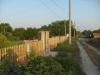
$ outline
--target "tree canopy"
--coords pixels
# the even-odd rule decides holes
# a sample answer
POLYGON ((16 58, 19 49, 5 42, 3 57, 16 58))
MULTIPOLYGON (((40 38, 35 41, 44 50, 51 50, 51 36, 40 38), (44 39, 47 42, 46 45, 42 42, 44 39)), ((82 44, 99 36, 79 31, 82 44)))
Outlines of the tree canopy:
MULTIPOLYGON (((40 28, 42 30, 49 30, 50 32, 50 36, 56 36, 61 35, 65 35, 65 26, 64 22, 66 22, 66 32, 68 35, 69 31, 69 21, 65 21, 61 20, 63 21, 57 21, 53 22, 47 26, 45 25, 40 28)), ((72 29, 72 36, 74 34, 74 30, 73 23, 72 21, 72 27, 71 25, 72 29)), ((75 29, 75 31, 76 31, 76 30, 75 29)))
POLYGON ((85 30, 81 33, 87 38, 93 38, 94 36, 93 37, 93 32, 89 30, 85 30))
MULTIPOLYGON (((23 28, 17 28, 13 29, 8 23, 1 23, 0 26, 0 33, 1 33, 6 36, 9 40, 13 40, 11 39, 16 40, 29 40, 30 38, 30 40, 34 39, 38 37, 38 32, 41 30, 46 30, 50 31, 50 36, 54 36, 65 35, 65 26, 64 22, 66 22, 66 33, 69 33, 69 21, 68 20, 66 21, 61 20, 63 21, 57 21, 50 23, 52 24, 42 26, 41 28, 36 28, 28 27, 27 29, 23 28)), ((73 23, 72 21, 72 36, 74 34, 74 30, 73 23)))
POLYGON ((100 33, 100 29, 96 29, 98 30, 94 30, 93 33, 100 33))

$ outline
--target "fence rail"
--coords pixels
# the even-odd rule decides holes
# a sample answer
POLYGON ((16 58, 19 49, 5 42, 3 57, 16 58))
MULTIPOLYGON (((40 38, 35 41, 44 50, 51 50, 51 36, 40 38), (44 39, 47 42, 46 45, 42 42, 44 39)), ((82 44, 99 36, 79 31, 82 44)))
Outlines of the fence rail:
POLYGON ((37 56, 43 55, 46 51, 46 50, 47 49, 47 50, 52 48, 56 46, 57 44, 65 41, 66 40, 67 40, 66 36, 57 36, 55 37, 49 38, 46 44, 44 45, 42 40, 36 40, 38 41, 30 40, 32 41, 27 40, 26 43, 19 45, 9 47, 5 48, 1 48, 0 51, 0 61, 2 61, 8 58, 10 60, 15 62, 22 63, 27 61, 27 57, 28 51, 32 50, 30 48, 30 47, 35 50, 37 51, 35 51, 37 56), (46 49, 45 48, 43 47, 46 47, 46 49))

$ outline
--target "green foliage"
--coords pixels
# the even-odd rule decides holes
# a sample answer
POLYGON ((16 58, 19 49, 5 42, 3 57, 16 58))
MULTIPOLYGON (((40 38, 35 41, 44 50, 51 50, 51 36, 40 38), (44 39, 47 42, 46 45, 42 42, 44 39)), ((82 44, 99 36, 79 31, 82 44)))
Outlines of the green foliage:
POLYGON ((38 57, 28 63, 27 66, 28 64, 28 69, 27 67, 28 71, 28 75, 65 75, 64 70, 61 65, 62 64, 60 64, 51 57, 38 57))
POLYGON ((26 66, 24 65, 20 65, 11 63, 7 63, 7 61, 4 65, 3 62, 0 66, 0 75, 25 75, 26 71, 26 66))
MULTIPOLYGON (((15 40, 13 41, 18 40, 20 40, 15 36, 12 34, 15 33, 16 34, 13 30, 11 26, 7 23, 1 23, 0 26, 0 33, 1 33, 7 37, 7 39, 12 41, 15 40)), ((20 33, 20 32, 19 31, 19 33, 20 33)))
POLYGON ((7 54, 2 57, 2 62, 0 62, 0 75, 25 75, 26 72, 27 70, 27 66, 25 64, 18 64, 18 63, 16 63, 17 62, 17 56, 16 53, 14 53, 14 51, 12 49, 7 50, 7 54), (13 55, 12 54, 13 54, 13 55), (6 58, 5 58, 6 57, 6 58), (13 58, 12 57, 13 57, 13 58), (12 60, 13 59, 13 60, 12 60))
POLYGON ((13 35, 20 39, 21 40, 31 40, 37 37, 38 31, 36 28, 27 28, 26 30, 23 28, 17 28, 13 31, 13 35))
POLYGON ((38 32, 38 29, 34 28, 27 28, 25 35, 25 39, 30 39, 31 40, 37 38, 38 34, 37 36, 38 32))
POLYGON ((6 47, 11 45, 11 43, 7 38, 7 37, 2 34, 0 34, 0 48, 6 47))
POLYGON ((81 33, 87 38, 94 38, 93 32, 89 30, 85 30, 81 33))
MULTIPOLYGON (((56 36, 61 35, 65 35, 65 29, 64 31, 65 27, 65 24, 64 23, 65 21, 64 21, 57 21, 53 22, 47 26, 48 25, 41 26, 43 27, 36 29, 38 28, 26 28, 28 29, 22 28, 16 28, 13 30, 11 26, 9 24, 5 23, 1 23, 0 26, 0 32, 6 36, 9 40, 31 40, 37 38, 38 38, 38 32, 41 30, 46 30, 50 31, 50 36, 56 36)), ((66 33, 69 33, 69 21, 66 21, 66 27, 66 33)), ((74 31, 74 27, 72 24, 72 36, 74 33, 73 34, 74 31)))
POLYGON ((16 75, 16 65, 15 64, 17 56, 16 55, 13 51, 14 50, 9 49, 8 51, 7 49, 7 54, 2 57, 2 61, 0 66, 0 68, 1 66, 0 71, 2 71, 0 75, 16 75), (14 60, 12 62, 12 56, 13 58, 14 60), (14 55, 12 55, 12 54, 13 54, 14 55), (6 57, 6 58, 5 59, 5 57, 6 57))
POLYGON ((74 52, 78 50, 78 49, 75 43, 74 42, 70 45, 69 46, 68 41, 67 41, 62 44, 58 44, 58 46, 53 50, 58 51, 63 51, 70 52, 74 52))
POLYGON ((79 66, 76 62, 71 59, 67 57, 65 57, 59 56, 59 59, 58 56, 54 59, 56 60, 60 63, 65 70, 66 75, 84 75, 84 74, 79 66))
POLYGON ((0 33, 3 32, 4 33, 8 32, 12 32, 12 27, 7 23, 1 23, 0 26, 0 33))
POLYGON ((27 56, 28 56, 29 61, 34 60, 34 59, 36 56, 36 51, 35 53, 36 50, 32 48, 31 49, 31 50, 27 56))
POLYGON ((20 44, 24 42, 21 41, 14 40, 10 40, 12 37, 10 39, 8 38, 4 35, 0 33, 0 48, 8 47, 14 45, 20 44))
POLYGON ((17 38, 21 40, 25 39, 25 29, 23 28, 17 28, 13 31, 13 35, 17 37, 17 38))
MULTIPOLYGON (((57 49, 58 53, 58 54, 55 58, 51 57, 37 57, 33 56, 35 55, 34 49, 32 49, 29 55, 29 59, 31 59, 26 63, 28 64, 22 64, 24 65, 20 64, 19 65, 17 64, 13 64, 15 63, 10 60, 11 56, 11 53, 14 51, 12 50, 8 50, 7 56, 8 55, 6 60, 4 60, 0 66, 0 73, 1 73, 0 75, 4 75, 2 74, 7 75, 84 75, 84 74, 79 66, 73 59, 73 58, 68 57, 68 55, 66 54, 70 53, 74 54, 77 50, 76 44, 74 42, 72 45, 68 45, 68 43, 66 42, 62 44, 60 44, 56 47, 58 48, 54 48, 57 49), (71 51, 69 50, 71 47, 71 51)), ((16 57, 14 58, 15 60, 17 56, 16 55, 16 54, 12 53, 15 55, 12 57, 16 57)))
POLYGON ((63 44, 59 44, 54 50, 54 51, 58 51, 58 55, 55 57, 55 61, 56 59, 62 66, 65 70, 66 75, 84 75, 84 74, 81 69, 79 65, 80 64, 76 64, 78 63, 74 60, 75 58, 74 54, 75 56, 75 54, 78 50, 77 46, 74 40, 71 46, 70 44, 69 46, 68 42, 64 42, 63 44))
POLYGON ((7 33, 3 33, 7 38, 8 40, 13 41, 19 41, 19 39, 17 37, 13 36, 13 34, 9 32, 5 32, 7 33))
MULTIPOLYGON (((64 30, 65 29, 65 24, 64 24, 64 21, 55 21, 55 22, 53 22, 47 26, 45 25, 40 28, 41 30, 49 30, 50 31, 50 36, 58 36, 58 35, 65 35, 65 30, 64 30)), ((69 21, 68 20, 66 21, 66 33, 69 33, 69 21)), ((74 28, 72 24, 72 36, 74 34, 74 28)), ((72 23, 73 24, 73 23, 72 23)))

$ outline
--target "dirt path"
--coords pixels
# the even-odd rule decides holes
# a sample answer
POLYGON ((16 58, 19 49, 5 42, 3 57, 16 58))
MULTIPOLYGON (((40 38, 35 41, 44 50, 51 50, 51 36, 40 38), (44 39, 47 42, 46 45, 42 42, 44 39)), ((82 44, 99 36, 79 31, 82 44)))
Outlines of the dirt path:
POLYGON ((100 55, 100 51, 96 48, 92 46, 85 42, 82 42, 85 44, 90 48, 96 52, 97 52, 98 55, 100 55))
POLYGON ((88 55, 83 47, 79 42, 78 40, 77 43, 77 44, 80 50, 80 54, 82 61, 82 66, 83 70, 86 74, 87 75, 100 75, 100 72, 97 68, 97 66, 95 66, 88 55))

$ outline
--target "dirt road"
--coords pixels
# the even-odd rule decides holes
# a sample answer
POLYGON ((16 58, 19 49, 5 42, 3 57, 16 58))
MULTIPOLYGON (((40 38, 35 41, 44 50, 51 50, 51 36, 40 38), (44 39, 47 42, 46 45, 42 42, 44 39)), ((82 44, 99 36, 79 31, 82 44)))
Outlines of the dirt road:
POLYGON ((95 66, 93 62, 92 62, 90 58, 83 47, 80 43, 81 42, 77 41, 77 44, 80 50, 80 54, 82 61, 82 67, 83 71, 87 74, 85 75, 100 75, 100 71, 98 70, 97 66, 95 66))

